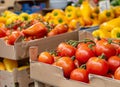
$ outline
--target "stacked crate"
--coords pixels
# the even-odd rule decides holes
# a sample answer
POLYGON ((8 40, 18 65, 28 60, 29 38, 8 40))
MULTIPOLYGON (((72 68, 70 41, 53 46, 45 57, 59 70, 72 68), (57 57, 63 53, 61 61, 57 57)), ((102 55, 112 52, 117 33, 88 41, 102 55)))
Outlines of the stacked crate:
POLYGON ((90 84, 88 84, 81 82, 68 79, 67 79, 64 77, 62 69, 58 67, 53 66, 48 64, 42 63, 37 61, 37 58, 40 52, 41 53, 43 51, 48 50, 55 49, 60 42, 63 42, 69 40, 80 40, 84 38, 86 38, 93 39, 93 38, 90 32, 82 31, 75 31, 73 32, 67 33, 53 37, 49 38, 42 39, 40 42, 37 42, 38 45, 35 46, 31 46, 29 50, 30 58, 30 77, 35 80, 35 87, 44 87, 46 86, 41 86, 41 82, 44 83, 51 85, 50 87, 120 87, 120 81, 112 79, 112 78, 105 77, 97 75, 91 74, 90 75, 90 84), (46 44, 48 45, 45 45, 46 44))
MULTIPOLYGON (((5 70, 0 70, 0 87, 33 87, 33 80, 30 79, 30 70, 28 66, 27 68, 20 70, 16 68, 15 69, 14 68, 12 72, 5 70)), ((28 56, 27 55, 27 50, 26 51, 26 52, 23 52, 24 49, 27 49, 27 47, 26 48, 25 44, 18 42, 15 43, 15 45, 10 45, 6 44, 4 40, 1 38, 0 41, 0 51, 1 49, 0 54, 0 61, 3 61, 3 58, 6 58, 11 60, 20 61, 24 66, 24 62, 27 61, 29 62, 28 56)))

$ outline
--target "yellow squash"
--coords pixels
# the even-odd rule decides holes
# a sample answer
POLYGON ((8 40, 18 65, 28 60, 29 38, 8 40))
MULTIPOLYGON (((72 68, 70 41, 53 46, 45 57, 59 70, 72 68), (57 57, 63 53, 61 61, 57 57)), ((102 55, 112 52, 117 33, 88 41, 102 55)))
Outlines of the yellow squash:
POLYGON ((112 29, 116 27, 120 27, 120 17, 113 19, 100 25, 100 29, 103 30, 111 32, 112 29))
POLYGON ((0 64, 0 70, 5 70, 5 66, 1 61, 0 64))

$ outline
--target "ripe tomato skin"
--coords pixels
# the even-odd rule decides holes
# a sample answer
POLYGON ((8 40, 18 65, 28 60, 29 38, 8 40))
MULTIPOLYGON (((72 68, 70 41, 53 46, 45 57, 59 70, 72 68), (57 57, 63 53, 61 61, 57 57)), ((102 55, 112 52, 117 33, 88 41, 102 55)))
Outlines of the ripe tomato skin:
POLYGON ((64 74, 65 77, 68 78, 70 77, 70 73, 76 68, 74 63, 72 59, 69 57, 61 57, 61 58, 57 60, 57 61, 52 64, 56 66, 62 67, 64 74))
POLYGON ((116 70, 114 74, 114 79, 120 80, 120 65, 116 70))
POLYGON ((86 66, 88 68, 86 68, 89 73, 100 75, 106 75, 109 69, 109 66, 106 60, 96 57, 92 57, 87 61, 86 66))
POLYGON ((97 56, 99 56, 104 53, 104 55, 106 56, 106 60, 107 59, 112 56, 116 55, 116 50, 113 45, 109 44, 107 40, 100 40, 96 42, 96 44, 95 51, 97 56))
POLYGON ((77 49, 75 55, 76 59, 80 62, 82 63, 86 63, 90 57, 96 56, 95 55, 92 49, 91 49, 86 45, 85 45, 82 47, 77 49))
POLYGON ((17 31, 13 31, 12 34, 8 35, 7 42, 9 45, 14 45, 14 43, 19 36, 22 35, 21 32, 17 31))
POLYGON ((64 42, 63 42, 59 44, 57 48, 58 57, 59 56, 66 56, 71 57, 75 55, 76 49, 76 48, 64 42))
POLYGON ((109 68, 112 73, 114 73, 114 72, 120 65, 120 57, 118 56, 111 56, 108 60, 109 68))
POLYGON ((38 59, 39 62, 47 63, 48 64, 52 64, 54 62, 54 58, 53 57, 49 52, 43 51, 45 52, 40 53, 38 59))
POLYGON ((89 82, 89 79, 87 70, 82 68, 77 68, 73 70, 70 75, 70 79, 79 81, 87 83, 89 82))

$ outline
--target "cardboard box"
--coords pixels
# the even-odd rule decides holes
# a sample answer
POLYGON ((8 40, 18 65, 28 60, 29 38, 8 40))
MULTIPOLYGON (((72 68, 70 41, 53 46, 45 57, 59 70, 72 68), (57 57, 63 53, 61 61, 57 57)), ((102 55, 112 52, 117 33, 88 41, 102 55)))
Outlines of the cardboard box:
POLYGON ((27 69, 19 71, 16 69, 15 68, 13 72, 4 71, 0 71, 0 87, 30 87, 30 85, 34 82, 32 81, 34 80, 30 79, 30 75, 29 72, 30 74, 29 69, 28 67, 27 69))
POLYGON ((30 63, 30 77, 35 80, 39 82, 40 82, 52 85, 52 86, 63 87, 120 87, 120 81, 114 80, 114 79, 101 76, 91 74, 90 77, 90 84, 88 84, 81 82, 68 79, 67 79, 63 76, 63 72, 61 68, 59 67, 53 66, 48 64, 37 62, 37 57, 40 52, 47 50, 55 49, 58 45, 61 42, 69 40, 79 40, 85 38, 93 39, 93 38, 90 32, 82 31, 75 31, 73 32, 67 33, 63 35, 54 37, 55 38, 50 38, 44 39, 40 41, 38 46, 34 46, 30 47, 30 60, 31 58, 30 63))

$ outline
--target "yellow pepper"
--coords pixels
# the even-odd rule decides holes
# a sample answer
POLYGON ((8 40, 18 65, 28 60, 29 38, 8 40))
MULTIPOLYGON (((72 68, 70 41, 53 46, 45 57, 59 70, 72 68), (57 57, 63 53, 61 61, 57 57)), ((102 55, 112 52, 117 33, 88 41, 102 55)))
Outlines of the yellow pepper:
POLYGON ((12 72, 14 69, 15 68, 19 67, 18 66, 18 64, 16 60, 12 60, 5 58, 4 57, 3 62, 7 71, 12 72))
POLYGON ((67 20, 65 16, 61 15, 57 16, 57 17, 53 19, 56 25, 57 24, 67 24, 67 20))
POLYGON ((76 19, 72 19, 74 20, 71 20, 69 24, 69 28, 71 28, 71 30, 78 29, 76 28, 80 26, 80 25, 79 21, 76 19))
POLYGON ((113 28, 113 30, 111 32, 111 37, 114 38, 120 38, 120 27, 115 27, 117 28, 113 28))
POLYGON ((1 61, 0 64, 0 70, 5 70, 5 66, 1 61))
POLYGON ((77 18, 76 13, 72 12, 74 13, 67 13, 65 14, 67 19, 67 20, 71 21, 72 19, 76 19, 77 18))
POLYGON ((21 17, 24 21, 28 21, 32 19, 30 15, 28 13, 24 13, 24 12, 20 14, 19 17, 20 19, 21 17))
POLYGON ((116 6, 112 9, 114 9, 115 17, 119 17, 120 15, 120 6, 116 6))
POLYGON ((98 18, 101 24, 102 23, 108 21, 114 18, 115 17, 114 12, 111 8, 110 10, 105 10, 99 13, 99 17, 98 18))
POLYGON ((76 12, 76 7, 72 6, 67 6, 65 9, 65 13, 71 13, 76 12))
POLYGON ((85 2, 84 0, 80 7, 81 11, 81 17, 82 15, 84 22, 85 20, 85 25, 91 25, 92 23, 92 21, 90 17, 92 12, 92 9, 88 1, 86 0, 85 2))
POLYGON ((44 16, 44 20, 47 22, 52 19, 53 19, 52 14, 53 13, 48 13, 44 16))
POLYGON ((60 15, 65 15, 64 11, 60 9, 54 9, 52 12, 52 16, 55 17, 56 17, 60 15))
POLYGON ((7 19, 4 17, 0 17, 0 23, 4 23, 5 24, 7 19))

